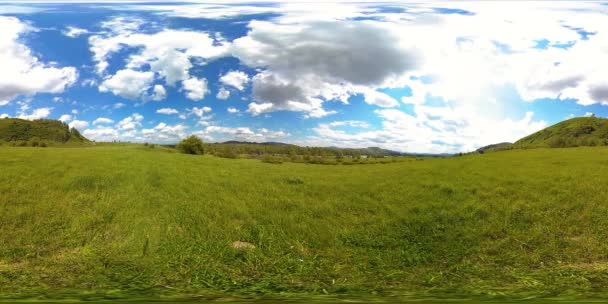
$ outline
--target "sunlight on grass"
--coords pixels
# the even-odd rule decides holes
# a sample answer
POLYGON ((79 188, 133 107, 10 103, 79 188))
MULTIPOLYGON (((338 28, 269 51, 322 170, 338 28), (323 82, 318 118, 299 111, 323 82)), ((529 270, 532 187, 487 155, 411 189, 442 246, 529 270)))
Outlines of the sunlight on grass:
POLYGON ((133 297, 250 295, 379 297, 437 295, 475 297, 587 297, 603 295, 608 282, 607 204, 608 149, 590 148, 519 150, 442 159, 410 160, 387 164, 360 166, 332 166, 286 163, 276 165, 254 160, 229 159, 172 153, 170 149, 145 149, 137 145, 109 145, 89 148, 0 148, 0 292, 3 298, 56 297, 68 296, 85 299, 119 299, 133 297))

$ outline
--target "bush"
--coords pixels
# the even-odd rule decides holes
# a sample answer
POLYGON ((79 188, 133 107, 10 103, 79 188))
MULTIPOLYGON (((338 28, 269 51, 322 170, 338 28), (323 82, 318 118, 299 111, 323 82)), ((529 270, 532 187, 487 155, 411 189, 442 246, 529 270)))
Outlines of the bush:
POLYGON ((187 154, 196 154, 200 155, 204 154, 204 146, 202 140, 197 137, 193 135, 191 135, 191 136, 181 141, 176 147, 180 152, 187 154))
POLYGON ((265 155, 263 159, 262 158, 262 162, 276 164, 281 164, 283 163, 283 159, 281 157, 269 155, 265 155))

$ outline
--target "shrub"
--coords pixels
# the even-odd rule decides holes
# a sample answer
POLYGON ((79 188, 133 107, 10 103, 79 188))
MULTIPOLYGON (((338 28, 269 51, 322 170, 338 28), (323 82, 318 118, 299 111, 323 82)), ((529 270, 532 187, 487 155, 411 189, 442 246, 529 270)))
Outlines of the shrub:
POLYGON ((204 154, 204 146, 202 140, 197 137, 193 135, 192 135, 187 138, 181 141, 176 147, 180 152, 187 154, 197 154, 201 155, 204 154))
POLYGON ((281 157, 269 155, 265 155, 262 160, 262 162, 275 164, 279 164, 283 163, 283 159, 281 157))
POLYGON ((43 141, 44 142, 40 142, 39 144, 39 147, 47 147, 47 143, 43 141))

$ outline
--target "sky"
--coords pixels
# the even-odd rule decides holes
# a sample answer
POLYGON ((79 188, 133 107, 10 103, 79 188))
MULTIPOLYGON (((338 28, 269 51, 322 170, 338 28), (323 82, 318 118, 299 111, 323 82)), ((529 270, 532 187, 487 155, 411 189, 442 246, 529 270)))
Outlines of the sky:
POLYGON ((294 1, 272 2, 148 2, 74 1, 65 3, 0 1, 0 117, 59 119, 80 130, 87 138, 98 141, 123 141, 171 144, 193 134, 210 143, 229 140, 286 142, 306 146, 379 147, 404 152, 427 153, 467 152, 488 144, 513 141, 565 119, 582 116, 608 117, 608 3, 579 1, 531 2, 383 2, 316 2, 294 1))

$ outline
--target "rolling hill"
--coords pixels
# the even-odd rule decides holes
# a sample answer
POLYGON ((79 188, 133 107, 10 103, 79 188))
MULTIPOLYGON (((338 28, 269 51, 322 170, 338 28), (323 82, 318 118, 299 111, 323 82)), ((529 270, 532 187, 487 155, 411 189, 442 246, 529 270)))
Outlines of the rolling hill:
POLYGON ((603 145, 608 145, 608 119, 595 117, 579 117, 566 120, 546 128, 523 138, 513 144, 511 148, 534 148, 551 147, 555 148, 560 147, 592 146, 603 145))
POLYGON ((79 131, 73 128, 70 129, 68 125, 60 121, 44 119, 30 121, 16 118, 0 119, 0 141, 3 141, 20 145, 28 145, 28 143, 89 143, 88 139, 81 135, 79 131))
POLYGON ((592 116, 590 117, 577 117, 563 121, 527 136, 520 139, 514 143, 505 142, 486 146, 479 148, 474 152, 479 153, 516 149, 549 148, 560 148, 584 146, 608 146, 608 119, 592 116))

